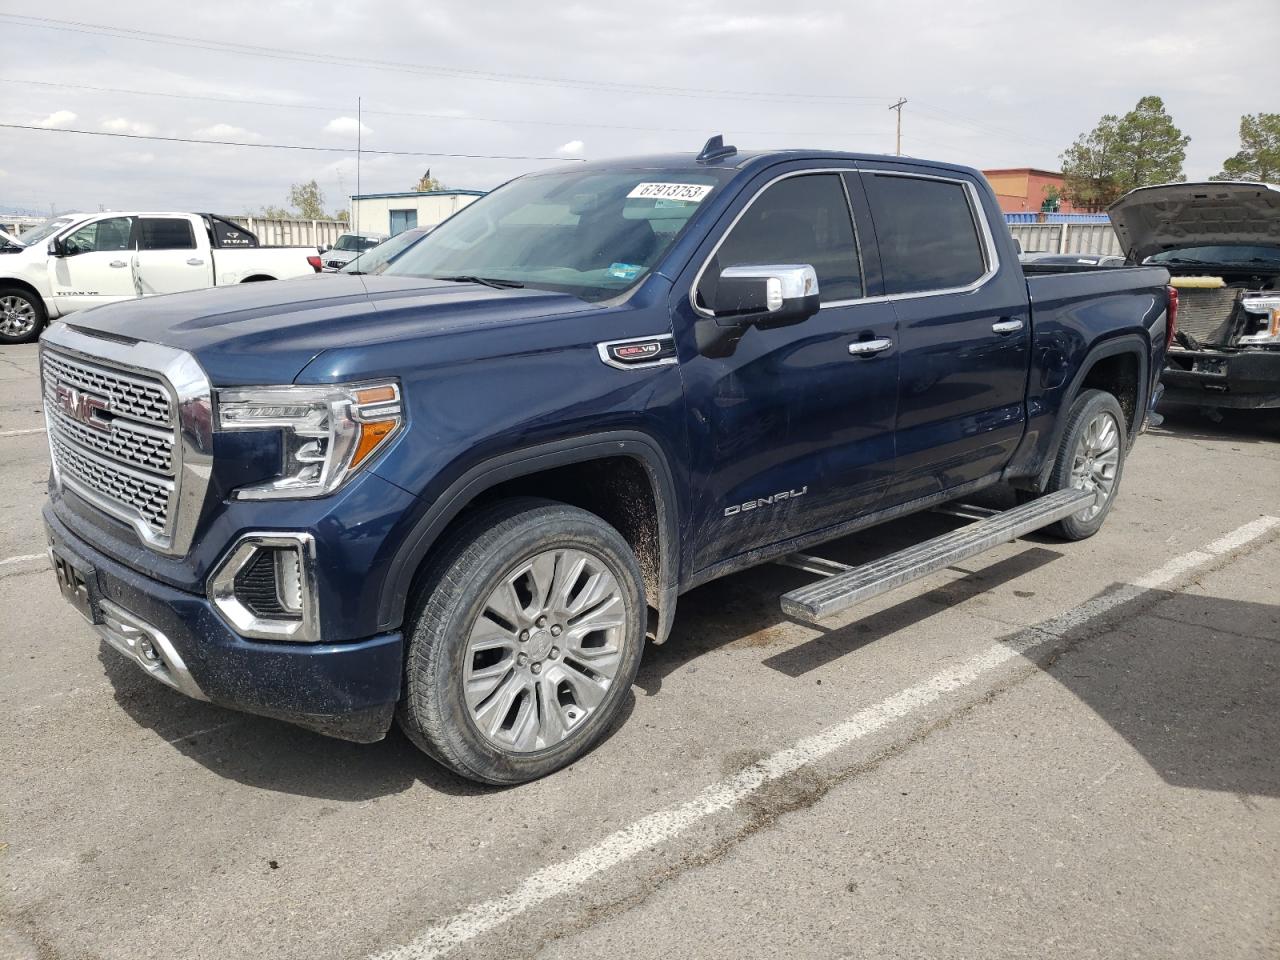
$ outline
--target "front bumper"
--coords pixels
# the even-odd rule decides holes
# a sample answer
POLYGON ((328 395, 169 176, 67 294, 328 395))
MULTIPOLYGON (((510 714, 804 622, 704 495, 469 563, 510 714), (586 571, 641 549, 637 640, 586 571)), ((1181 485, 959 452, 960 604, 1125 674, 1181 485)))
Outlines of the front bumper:
POLYGON ((349 643, 313 644, 248 640, 233 632, 205 597, 178 590, 143 575, 97 551, 69 530, 46 504, 43 515, 50 548, 86 574, 86 585, 99 622, 94 625, 101 637, 157 679, 182 692, 233 709, 285 720, 324 734, 358 742, 381 740, 389 729, 400 692, 403 642, 399 631, 349 643))
POLYGON ((1259 409, 1280 407, 1280 350, 1260 349, 1231 351, 1170 349, 1161 379, 1166 389, 1161 403, 1199 406, 1259 409))

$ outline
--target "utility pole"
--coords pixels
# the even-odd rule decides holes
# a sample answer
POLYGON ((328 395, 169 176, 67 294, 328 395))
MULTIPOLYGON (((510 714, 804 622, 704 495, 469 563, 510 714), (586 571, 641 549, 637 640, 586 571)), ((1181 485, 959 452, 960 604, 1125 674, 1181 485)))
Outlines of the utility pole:
MULTIPOLYGON (((357 144, 356 197, 360 195, 361 189, 362 121, 362 97, 357 98, 357 144)), ((359 234, 359 210, 358 201, 353 201, 354 210, 354 231, 359 234)))
POLYGON ((902 108, 908 101, 904 98, 900 98, 899 101, 889 107, 888 109, 897 111, 896 148, 896 155, 902 156, 901 143, 902 119, 902 108))

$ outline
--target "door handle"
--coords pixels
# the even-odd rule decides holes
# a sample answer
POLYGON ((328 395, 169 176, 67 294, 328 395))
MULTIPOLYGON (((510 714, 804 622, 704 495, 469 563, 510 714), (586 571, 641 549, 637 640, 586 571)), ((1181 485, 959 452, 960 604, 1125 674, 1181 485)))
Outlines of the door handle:
POLYGON ((113 268, 123 268, 129 265, 126 261, 118 260, 114 260, 109 263, 109 266, 113 268))
POLYGON ((202 266, 204 263, 203 259, 197 258, 189 258, 186 263, 191 266, 202 266))
POLYGON ((848 350, 851 355, 858 356, 872 356, 889 349, 893 344, 893 340, 886 338, 877 338, 869 340, 856 341, 849 344, 848 350))
POLYGON ((993 332, 1003 335, 1019 332, 1024 328, 1024 322, 1020 319, 1008 319, 993 323, 992 328, 993 332))

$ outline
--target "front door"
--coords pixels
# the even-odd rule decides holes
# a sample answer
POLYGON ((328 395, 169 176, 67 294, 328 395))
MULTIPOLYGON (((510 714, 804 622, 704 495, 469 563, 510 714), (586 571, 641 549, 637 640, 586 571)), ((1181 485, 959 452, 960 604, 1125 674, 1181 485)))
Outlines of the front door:
POLYGON ((1026 287, 1019 269, 1001 268, 989 225, 1001 216, 998 210, 984 210, 978 185, 961 173, 952 178, 916 175, 909 167, 863 164, 862 179, 872 214, 884 276, 885 292, 897 311, 901 370, 897 417, 898 478, 885 506, 909 501, 991 477, 1003 469, 1021 438, 1026 422, 1025 402, 1031 331, 1026 287))
POLYGON ((675 308, 696 481, 688 561, 691 573, 731 557, 871 512, 879 504, 894 468, 894 422, 897 399, 897 351, 892 347, 896 323, 891 303, 866 300, 878 283, 878 268, 863 261, 870 244, 860 243, 841 172, 800 170, 766 176, 725 217, 733 222, 711 254, 700 253, 693 297, 680 295, 675 308), (790 326, 749 328, 729 357, 698 354, 692 329, 698 323, 714 323, 706 309, 721 270, 731 265, 810 264, 817 271, 822 307, 814 316, 790 326), (850 344, 888 341, 884 350, 853 354, 850 344))
POLYGON ((82 225, 62 238, 66 256, 48 258, 48 275, 55 302, 61 312, 65 313, 137 296, 133 274, 132 217, 106 217, 82 225))
POLYGON ((136 267, 138 287, 143 295, 165 294, 205 288, 213 285, 213 270, 210 250, 199 249, 191 220, 186 217, 140 217, 138 221, 136 267))

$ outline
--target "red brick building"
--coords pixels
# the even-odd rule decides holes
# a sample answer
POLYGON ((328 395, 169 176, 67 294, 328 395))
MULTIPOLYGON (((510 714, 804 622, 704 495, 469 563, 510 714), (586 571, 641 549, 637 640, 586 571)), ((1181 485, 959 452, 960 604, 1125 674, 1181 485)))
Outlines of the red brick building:
MULTIPOLYGON (((997 195, 1001 208, 1005 212, 1040 212, 1046 197, 1046 190, 1051 186, 1062 192, 1064 181, 1062 173, 1034 168, 1005 168, 982 171, 997 195)), ((1064 213, 1080 212, 1064 199, 1057 212, 1064 213)))

